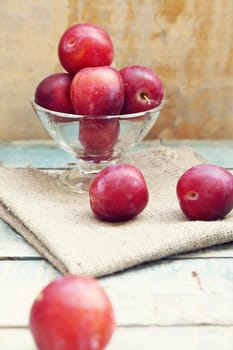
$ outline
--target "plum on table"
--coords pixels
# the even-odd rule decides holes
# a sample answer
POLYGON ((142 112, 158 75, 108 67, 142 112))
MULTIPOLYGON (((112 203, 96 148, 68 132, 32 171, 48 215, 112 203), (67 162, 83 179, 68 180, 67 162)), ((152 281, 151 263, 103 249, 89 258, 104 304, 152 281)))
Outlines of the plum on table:
POLYGON ((177 197, 179 201, 179 204, 182 210, 187 217, 194 220, 214 220, 223 219, 233 208, 233 176, 229 171, 222 167, 211 164, 200 164, 188 169, 179 179, 176 187, 177 197))

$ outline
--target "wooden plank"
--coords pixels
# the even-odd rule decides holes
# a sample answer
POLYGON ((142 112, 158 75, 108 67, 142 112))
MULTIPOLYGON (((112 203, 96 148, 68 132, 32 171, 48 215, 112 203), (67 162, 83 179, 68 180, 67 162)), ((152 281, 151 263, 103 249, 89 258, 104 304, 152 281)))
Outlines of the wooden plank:
POLYGON ((0 243, 1 241, 0 248, 0 259, 12 258, 19 257, 40 257, 39 253, 30 245, 18 234, 12 229, 2 220, 0 218, 0 243))
POLYGON ((232 350, 233 346, 233 327, 220 327, 152 327, 148 328, 119 328, 113 336, 112 341, 109 345, 108 350, 117 350, 121 349, 130 350, 140 350, 144 349, 151 350, 157 349, 158 350, 171 350, 169 349, 178 350, 182 349, 197 350, 205 350, 209 349, 214 350, 232 350))
POLYGON ((201 249, 197 251, 188 253, 180 254, 179 254, 175 256, 168 257, 168 259, 183 259, 188 258, 186 259, 195 258, 222 258, 233 257, 233 243, 228 243, 224 244, 221 244, 213 247, 201 249))
MULTIPOLYGON (((101 283, 111 298, 116 314, 118 324, 122 326, 187 325, 195 324, 233 325, 233 259, 227 258, 225 259, 194 259, 167 261, 162 261, 152 264, 146 264, 130 270, 100 279, 101 283)), ((41 289, 50 281, 59 275, 57 271, 44 261, 1 261, 0 266, 0 288, 0 326, 27 326, 29 312, 33 301, 41 289)))
POLYGON ((16 261, 0 261, 0 311, 1 309, 0 318, 0 326, 10 325, 11 326, 26 326, 28 323, 29 312, 33 301, 43 287, 53 279, 59 275, 57 271, 49 264, 43 260, 39 261, 25 261, 20 260, 16 261))
POLYGON ((173 147, 184 146, 188 146, 194 149, 211 163, 216 164, 229 168, 233 168, 233 141, 231 140, 174 140, 167 140, 163 142, 165 146, 166 145, 173 147))
POLYGON ((13 167, 25 167, 29 166, 40 167, 49 167, 53 168, 58 167, 66 167, 70 163, 76 162, 76 159, 60 148, 52 141, 14 141, 7 143, 0 143, 0 163, 2 166, 13 167))
MULTIPOLYGON (((106 350, 118 350, 122 349, 127 350, 140 350, 144 349, 149 350, 171 350, 169 349, 178 350, 182 349, 197 350, 205 350, 209 349, 214 350, 232 350, 233 346, 233 327, 223 327, 204 326, 200 327, 131 327, 127 328, 121 327, 117 328, 106 350)), ((0 329, 0 339, 1 349, 8 350, 35 350, 37 349, 29 329, 0 329)))
POLYGON ((0 329, 0 339, 1 349, 8 350, 38 350, 36 346, 29 330, 27 329, 0 329))
POLYGON ((218 324, 233 324, 232 309, 233 311, 233 272, 232 259, 225 259, 224 261, 217 259, 205 260, 207 259, 189 259, 191 260, 161 261, 156 264, 148 264, 118 275, 107 278, 103 280, 103 285, 107 290, 115 306, 120 325, 134 324, 141 325, 157 325, 218 324))
MULTIPOLYGON (((53 141, 14 141, 16 142, 0 143, 0 161, 3 166, 10 166, 19 167, 32 165, 38 167, 66 167, 68 163, 76 161, 74 157, 70 156, 56 145, 53 141)), ((211 162, 224 166, 233 168, 233 141, 219 140, 212 141, 200 140, 164 140, 161 142, 165 145, 173 147, 184 146, 189 146, 193 148, 211 162)), ((154 146, 160 144, 159 140, 143 141, 130 151, 134 152, 141 148, 154 146)))

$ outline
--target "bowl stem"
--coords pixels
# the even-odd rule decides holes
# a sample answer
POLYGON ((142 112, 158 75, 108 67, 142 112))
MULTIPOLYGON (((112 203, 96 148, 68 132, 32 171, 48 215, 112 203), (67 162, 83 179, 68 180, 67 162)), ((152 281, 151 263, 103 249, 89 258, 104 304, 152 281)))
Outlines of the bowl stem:
POLYGON ((72 191, 75 192, 82 194, 88 194, 89 192, 89 186, 90 182, 95 175, 100 171, 106 167, 114 164, 117 163, 117 160, 113 160, 109 162, 101 162, 97 163, 89 161, 81 160, 79 160, 78 166, 74 168, 66 170, 60 175, 58 179, 59 183, 67 188, 72 191))

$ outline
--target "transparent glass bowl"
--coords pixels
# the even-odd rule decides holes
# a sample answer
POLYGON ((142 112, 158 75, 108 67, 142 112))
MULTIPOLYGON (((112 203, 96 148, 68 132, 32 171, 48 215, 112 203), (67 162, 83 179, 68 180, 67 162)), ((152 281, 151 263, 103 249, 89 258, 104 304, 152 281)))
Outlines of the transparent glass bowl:
POLYGON ((120 162, 121 156, 143 139, 156 122, 162 108, 162 104, 155 108, 144 112, 124 115, 104 116, 92 117, 81 115, 60 113, 46 109, 38 105, 32 100, 32 106, 36 114, 49 134, 58 144, 63 149, 77 159, 77 167, 72 168, 64 171, 59 178, 60 183, 73 191, 81 193, 87 193, 91 178, 102 169, 107 166, 115 163, 120 162))

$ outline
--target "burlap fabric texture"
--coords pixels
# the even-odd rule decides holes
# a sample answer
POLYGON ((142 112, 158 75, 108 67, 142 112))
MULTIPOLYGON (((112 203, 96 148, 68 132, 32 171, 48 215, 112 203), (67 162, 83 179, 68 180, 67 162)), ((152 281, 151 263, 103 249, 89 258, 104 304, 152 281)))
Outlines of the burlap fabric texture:
POLYGON ((69 191, 60 186, 52 176, 37 169, 30 168, 24 169, 14 169, 0 168, 0 217, 8 223, 58 269, 63 273, 70 273, 101 276, 120 271, 138 264, 162 258, 182 252, 186 252, 226 242, 233 241, 233 211, 224 220, 208 222, 188 220, 180 210, 176 196, 176 184, 179 177, 185 170, 194 165, 205 161, 190 148, 172 148, 160 146, 139 151, 133 155, 128 155, 124 162, 136 165, 143 173, 148 185, 150 197, 148 205, 144 211, 136 218, 127 222, 119 223, 110 223, 99 221, 93 214, 90 208, 88 195, 79 195, 69 191))

